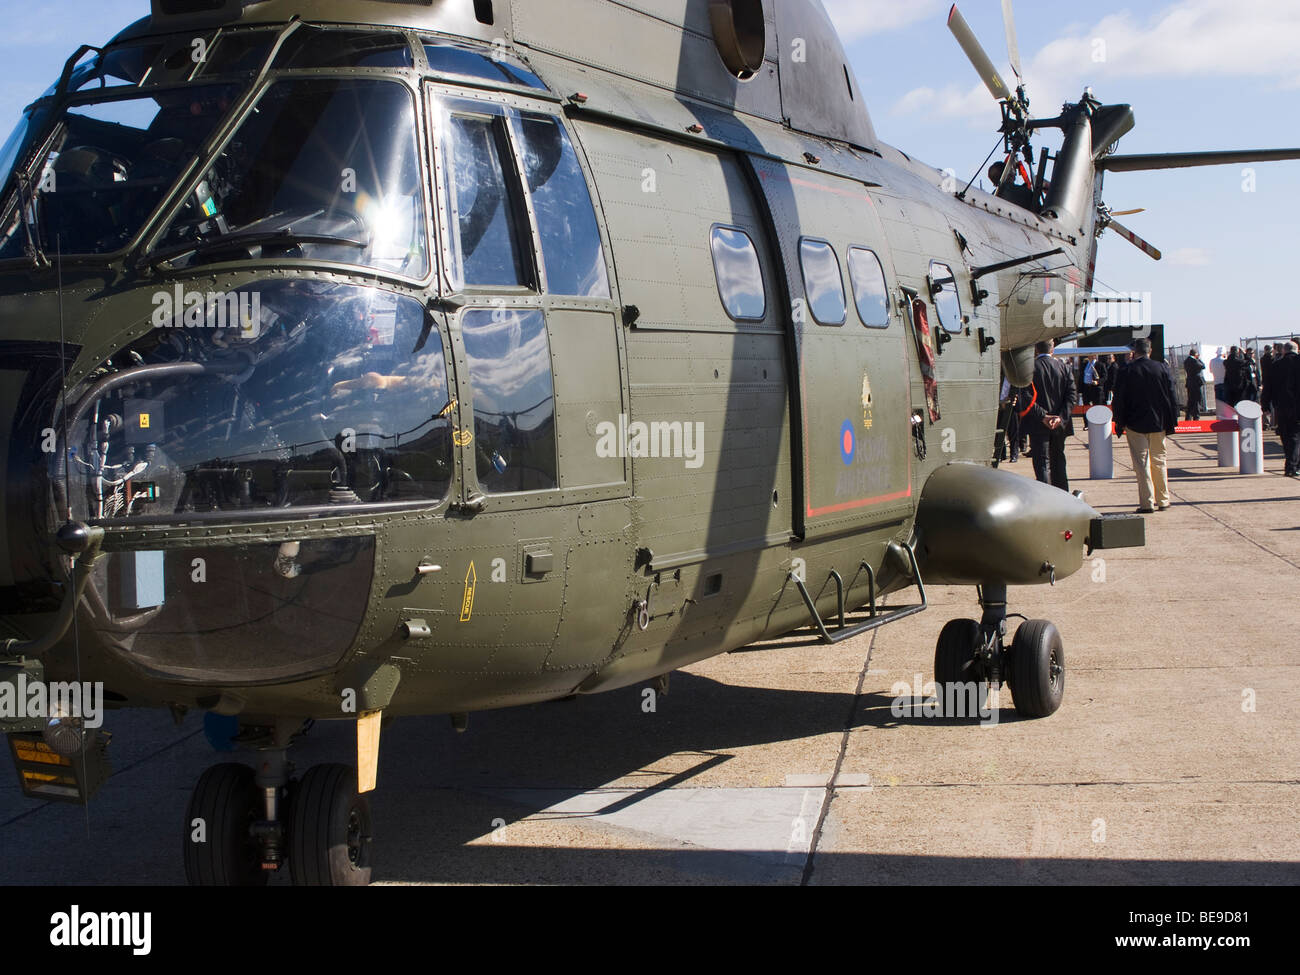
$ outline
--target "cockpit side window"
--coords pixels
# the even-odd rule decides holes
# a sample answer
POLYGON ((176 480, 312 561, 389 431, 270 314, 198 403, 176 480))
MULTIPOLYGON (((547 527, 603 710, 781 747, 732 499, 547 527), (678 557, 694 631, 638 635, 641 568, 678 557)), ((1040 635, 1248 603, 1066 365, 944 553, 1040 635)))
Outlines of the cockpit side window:
POLYGON ((445 206, 449 231, 447 273, 454 287, 534 287, 515 178, 507 175, 506 160, 512 158, 502 116, 483 117, 452 114, 447 119, 442 139, 445 173, 445 206))
POLYGON ((462 316, 461 327, 472 390, 474 417, 473 444, 478 482, 488 493, 498 494, 557 488, 556 414, 549 341, 544 316, 540 310, 494 308, 467 310, 462 316))
POLYGON ((529 193, 540 239, 547 291, 551 294, 609 298, 610 290, 603 246, 591 197, 573 146, 557 119, 526 113, 512 119, 523 162, 525 184, 529 193))

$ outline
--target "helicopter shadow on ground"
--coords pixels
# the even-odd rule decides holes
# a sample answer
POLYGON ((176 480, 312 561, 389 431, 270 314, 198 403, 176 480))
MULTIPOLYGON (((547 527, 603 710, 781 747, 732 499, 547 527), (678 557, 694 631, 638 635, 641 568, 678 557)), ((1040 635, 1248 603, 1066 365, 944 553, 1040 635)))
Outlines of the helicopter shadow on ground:
MULTIPOLYGON (((457 736, 443 719, 399 719, 391 724, 375 805, 379 848, 376 880, 403 883, 530 883, 567 884, 798 883, 804 878, 805 854, 788 855, 782 850, 735 852, 642 835, 624 843, 565 828, 636 803, 668 788, 689 787, 694 776, 726 764, 741 747, 841 732, 849 715, 853 729, 935 728, 976 723, 979 719, 923 717, 922 699, 908 696, 914 715, 900 718, 890 713, 894 698, 884 694, 827 693, 730 686, 689 674, 676 674, 669 697, 655 714, 643 714, 638 687, 573 701, 476 715, 469 733, 457 736), (547 812, 547 807, 631 775, 633 791, 597 795, 592 812, 547 812), (518 843, 511 838, 512 825, 528 815, 554 828, 545 842, 518 843), (687 765, 672 775, 653 771, 671 755, 687 765), (492 842, 497 824, 504 826, 505 842, 492 842)), ((820 851, 811 876, 841 883, 1225 883, 1300 883, 1300 864, 1247 861, 1082 860, 1044 857, 953 857, 820 851)), ((351 744, 338 725, 303 752, 331 751, 351 744)), ((1001 723, 1020 719, 1005 706, 996 712, 1001 723)))
MULTIPOLYGON (((691 788, 696 777, 734 760, 736 750, 769 743, 801 740, 844 731, 847 718, 854 729, 938 728, 977 724, 981 719, 926 716, 922 697, 901 699, 913 707, 910 715, 894 717, 890 695, 795 691, 727 685, 687 673, 677 673, 655 713, 643 713, 641 688, 633 687, 597 696, 474 715, 468 733, 458 736, 443 718, 396 719, 387 729, 378 790, 374 799, 381 880, 412 883, 555 882, 561 883, 678 882, 689 876, 708 882, 768 883, 797 881, 805 856, 789 859, 783 850, 742 853, 667 843, 663 849, 592 850, 568 845, 582 833, 554 831, 555 843, 546 847, 493 842, 493 831, 527 817, 559 825, 613 813, 672 788, 691 788), (555 811, 552 807, 594 791, 583 812, 555 811), (598 795, 616 781, 624 788, 598 795)), ((351 743, 342 726, 317 726, 297 757, 300 761, 345 760, 351 743)), ((994 711, 998 722, 1018 720, 1012 708, 994 711)))

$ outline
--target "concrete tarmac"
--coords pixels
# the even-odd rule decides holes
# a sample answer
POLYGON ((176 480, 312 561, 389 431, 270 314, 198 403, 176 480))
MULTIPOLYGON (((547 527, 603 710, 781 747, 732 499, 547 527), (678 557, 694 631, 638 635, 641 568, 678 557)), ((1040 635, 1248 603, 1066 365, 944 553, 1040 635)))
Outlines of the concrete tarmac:
MULTIPOLYGON (((893 714, 898 685, 930 680, 937 633, 949 618, 979 615, 972 588, 931 588, 927 613, 828 648, 801 631, 690 666, 648 712, 643 688, 471 717, 468 733, 456 735, 445 718, 399 719, 384 728, 378 792, 373 795, 378 882, 397 884, 971 884, 975 883, 1300 884, 1300 674, 1296 653, 1300 572, 1300 482, 1282 478, 1280 450, 1270 433, 1268 474, 1251 477, 1215 467, 1214 435, 1177 436, 1169 449, 1173 508, 1148 517, 1146 548, 1101 553, 1055 587, 1012 588, 1011 610, 1057 623, 1068 655, 1063 708, 1048 719, 1020 720, 1004 690, 994 722, 893 714)), ((110 713, 115 772, 88 808, 24 800, 9 769, 0 778, 0 884, 181 884, 182 823, 191 787, 214 757, 193 714, 177 728, 164 713, 110 713)), ((1072 481, 1100 511, 1132 511, 1138 498, 1124 440, 1116 441, 1116 479, 1090 482, 1085 445, 1073 438, 1068 449, 1072 481)), ((298 765, 354 759, 348 726, 319 723, 293 755, 298 765)), ((1032 476, 1027 458, 1008 469, 1032 476)))

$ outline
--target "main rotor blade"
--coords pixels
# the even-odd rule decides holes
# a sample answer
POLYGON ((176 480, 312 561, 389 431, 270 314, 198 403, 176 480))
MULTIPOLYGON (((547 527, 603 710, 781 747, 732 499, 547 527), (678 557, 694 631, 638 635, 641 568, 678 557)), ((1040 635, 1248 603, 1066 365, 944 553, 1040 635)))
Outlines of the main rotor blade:
POLYGON ((1002 12, 1009 60, 1012 69, 1018 80, 1023 81, 1023 75, 1020 60, 1016 27, 1012 4, 1012 0, 1002 0, 1002 12))
POLYGON ((955 4, 951 8, 948 20, 948 26, 991 94, 999 101, 1012 98, 1011 93, 955 4))
POLYGON ((1132 209, 1117 211, 1112 211, 1111 216, 1118 216, 1138 214, 1138 213, 1145 212, 1145 208, 1134 208, 1132 209))
POLYGON ((1097 163, 1097 169, 1113 172, 1145 171, 1255 162, 1290 160, 1300 159, 1300 148, 1267 150, 1243 150, 1178 153, 1114 155, 1101 158, 1097 163))
POLYGON ((1155 260, 1159 261, 1162 256, 1161 251, 1151 245, 1136 234, 1112 218, 1107 224, 1108 228, 1113 230, 1119 234, 1155 260))

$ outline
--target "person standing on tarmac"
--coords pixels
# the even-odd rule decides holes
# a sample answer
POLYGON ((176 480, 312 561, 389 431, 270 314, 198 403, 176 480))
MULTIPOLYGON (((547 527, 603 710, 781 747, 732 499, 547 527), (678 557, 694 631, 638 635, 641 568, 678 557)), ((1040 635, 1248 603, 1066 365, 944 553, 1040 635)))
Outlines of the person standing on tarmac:
POLYGON ((1272 408, 1275 412, 1277 428, 1282 440, 1284 452, 1284 476, 1300 478, 1300 356, 1297 343, 1293 341, 1285 344, 1285 353, 1273 363, 1269 381, 1263 392, 1264 399, 1262 405, 1265 409, 1272 408))
POLYGON ((1140 337, 1134 343, 1134 358, 1119 377, 1115 391, 1114 416, 1116 434, 1126 436, 1138 484, 1139 498, 1138 514, 1162 511, 1170 506, 1166 457, 1166 437, 1174 433, 1178 415, 1171 374, 1166 364, 1149 359, 1150 341, 1140 337))
POLYGON ((1241 399, 1258 403, 1260 391, 1260 372, 1253 348, 1246 348, 1243 353, 1242 373, 1243 377, 1241 399))
POLYGON ((1188 420, 1199 420, 1199 413, 1204 381, 1203 374, 1205 367, 1200 358, 1199 351, 1194 348, 1184 361, 1185 381, 1187 397, 1185 416, 1188 420))
POLYGON ((1033 382, 1036 398, 1023 415, 1023 422, 1029 432, 1033 465, 1037 480, 1070 492, 1065 453, 1065 444, 1068 436, 1073 433, 1072 410, 1077 400, 1074 371, 1070 366, 1053 356, 1053 341, 1037 342, 1033 382))
MULTIPOLYGON (((1238 347, 1232 346, 1224 363, 1224 376, 1222 384, 1222 401, 1235 409, 1235 405, 1241 401, 1245 383, 1244 357, 1238 347)), ((1220 397, 1216 388, 1216 398, 1220 397)))
POLYGON ((1216 404, 1225 402, 1224 387, 1226 368, 1225 351, 1223 347, 1219 347, 1216 355, 1209 364, 1213 385, 1216 404))

